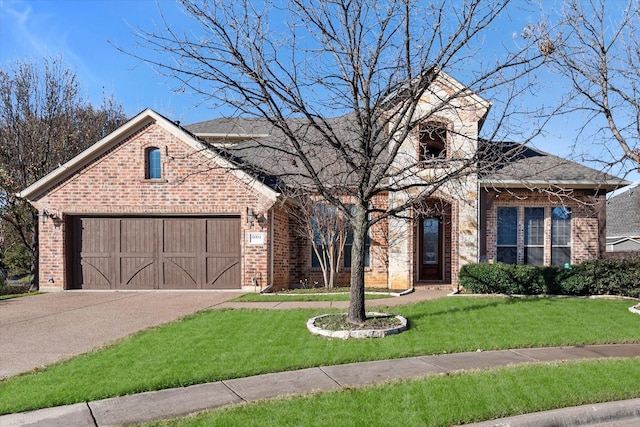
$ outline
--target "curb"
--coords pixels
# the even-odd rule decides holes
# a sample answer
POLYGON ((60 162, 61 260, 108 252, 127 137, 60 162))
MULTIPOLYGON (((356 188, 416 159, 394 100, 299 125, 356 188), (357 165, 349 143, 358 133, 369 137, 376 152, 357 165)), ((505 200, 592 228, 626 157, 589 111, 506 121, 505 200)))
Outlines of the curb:
POLYGON ((464 425, 475 427, 545 427, 560 426, 569 427, 615 425, 640 425, 640 398, 622 401, 591 404, 574 407, 533 413, 464 425))

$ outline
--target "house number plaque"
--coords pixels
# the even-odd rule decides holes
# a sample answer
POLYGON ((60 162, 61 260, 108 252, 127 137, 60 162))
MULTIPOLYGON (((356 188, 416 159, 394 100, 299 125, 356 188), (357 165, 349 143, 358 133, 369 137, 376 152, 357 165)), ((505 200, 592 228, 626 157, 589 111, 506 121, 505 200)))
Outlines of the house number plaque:
POLYGON ((249 233, 248 234, 248 244, 251 245, 261 245, 265 244, 265 234, 267 233, 261 232, 251 232, 249 233))

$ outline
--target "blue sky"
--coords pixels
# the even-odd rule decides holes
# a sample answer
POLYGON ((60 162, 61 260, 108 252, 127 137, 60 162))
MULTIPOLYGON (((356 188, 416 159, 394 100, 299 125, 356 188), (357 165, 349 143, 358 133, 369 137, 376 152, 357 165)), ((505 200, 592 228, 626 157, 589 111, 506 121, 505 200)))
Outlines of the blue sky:
MULTIPOLYGON (((103 90, 114 95, 116 100, 123 105, 129 117, 148 107, 174 120, 179 120, 183 123, 193 123, 215 117, 221 113, 198 105, 198 99, 184 92, 172 92, 170 81, 154 72, 150 66, 116 50, 116 45, 127 51, 145 52, 136 46, 134 32, 138 29, 150 31, 157 27, 162 28, 161 14, 172 23, 172 28, 188 28, 188 20, 175 0, 0 0, 0 64, 5 65, 17 59, 51 57, 61 56, 65 65, 75 71, 89 99, 94 103, 99 103, 103 90)), ((528 22, 528 16, 518 16, 508 21, 513 25, 505 32, 510 39, 510 32, 518 33, 528 22)))
POLYGON ((0 0, 0 63, 5 66, 17 59, 36 59, 44 57, 62 57, 64 64, 76 72, 84 94, 93 104, 99 104, 103 90, 124 106, 127 116, 132 116, 148 107, 157 111, 172 119, 190 123, 212 118, 216 113, 204 108, 196 108, 197 100, 184 95, 177 96, 171 91, 165 78, 158 75, 147 65, 118 51, 114 45, 130 50, 134 48, 134 32, 135 28, 153 29, 160 21, 160 9, 173 19, 181 19, 182 14, 171 0, 66 0, 0 0))
MULTIPOLYGON (((123 105, 126 115, 130 117, 146 108, 151 108, 171 119, 187 124, 210 119, 223 114, 198 103, 199 99, 183 92, 173 92, 170 81, 159 75, 146 64, 118 51, 114 45, 129 51, 136 50, 134 33, 137 28, 152 30, 156 27, 162 27, 160 10, 172 23, 179 24, 188 21, 174 0, 0 0, 0 65, 6 66, 19 59, 36 59, 44 57, 61 57, 65 65, 75 71, 85 97, 95 104, 99 104, 103 93, 112 94, 117 101, 123 105)), ((568 156, 574 135, 566 119, 559 123, 552 123, 547 135, 534 141, 536 147, 560 156, 568 156)), ((533 8, 531 15, 521 14, 510 17, 493 37, 509 42, 513 35, 517 35, 525 25, 537 19, 533 8)), ((640 174, 634 173, 627 178, 640 181, 640 174)), ((535 102, 544 102, 540 94, 536 94, 535 102)), ((552 1, 544 0, 543 5, 552 1)))

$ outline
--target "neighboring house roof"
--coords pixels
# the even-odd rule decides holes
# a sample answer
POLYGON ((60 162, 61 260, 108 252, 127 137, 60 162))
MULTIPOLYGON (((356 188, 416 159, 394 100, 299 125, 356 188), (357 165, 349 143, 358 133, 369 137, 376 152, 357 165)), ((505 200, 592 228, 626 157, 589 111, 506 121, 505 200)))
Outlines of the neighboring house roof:
POLYGON ((34 200, 65 179, 71 176, 91 162, 121 142, 128 136, 149 124, 155 122, 165 130, 210 159, 221 167, 229 169, 234 175, 257 191, 274 200, 278 197, 278 193, 269 186, 243 171, 237 169, 226 159, 206 145, 191 133, 163 116, 150 109, 146 109, 131 119, 113 132, 97 142, 70 160, 20 192, 18 197, 34 200))
POLYGON ((640 246, 640 237, 638 238, 626 237, 614 237, 612 238, 606 238, 606 244, 609 245, 618 245, 622 243, 628 242, 632 242, 635 243, 640 246))
POLYGON ((483 166, 480 178, 481 184, 487 187, 533 188, 548 187, 601 189, 606 192, 630 184, 630 182, 563 158, 513 142, 493 142, 481 140, 479 144, 481 156, 487 164, 483 166))
POLYGON ((607 201, 607 222, 606 231, 607 239, 621 239, 627 237, 632 237, 640 239, 640 185, 635 185, 611 197, 607 201))
POLYGON ((640 239, 628 238, 607 239, 606 244, 606 248, 607 252, 635 252, 640 251, 640 239))

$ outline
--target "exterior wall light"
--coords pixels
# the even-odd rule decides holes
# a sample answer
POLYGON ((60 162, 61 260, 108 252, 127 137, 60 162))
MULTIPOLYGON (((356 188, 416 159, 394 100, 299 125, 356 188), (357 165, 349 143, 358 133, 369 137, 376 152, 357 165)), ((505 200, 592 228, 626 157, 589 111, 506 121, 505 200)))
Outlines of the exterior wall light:
POLYGON ((247 208, 247 222, 253 225, 253 223, 256 219, 256 216, 254 212, 251 208, 247 208))

